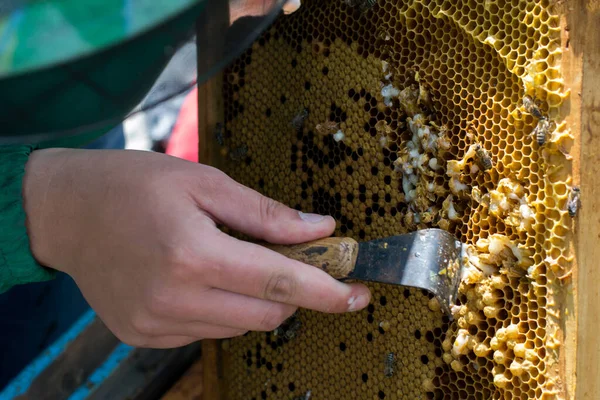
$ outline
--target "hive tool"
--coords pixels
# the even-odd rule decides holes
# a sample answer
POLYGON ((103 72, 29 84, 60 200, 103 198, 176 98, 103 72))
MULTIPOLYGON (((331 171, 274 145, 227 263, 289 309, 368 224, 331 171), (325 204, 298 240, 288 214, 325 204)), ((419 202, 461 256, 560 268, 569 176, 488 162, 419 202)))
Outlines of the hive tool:
POLYGON ((398 285, 423 289, 432 294, 438 301, 443 312, 452 319, 451 308, 456 302, 463 264, 462 257, 464 246, 456 237, 444 230, 432 228, 363 242, 359 242, 347 237, 331 237, 296 245, 280 245, 266 244, 265 246, 288 257, 319 268, 340 281, 353 280, 366 281, 398 285))

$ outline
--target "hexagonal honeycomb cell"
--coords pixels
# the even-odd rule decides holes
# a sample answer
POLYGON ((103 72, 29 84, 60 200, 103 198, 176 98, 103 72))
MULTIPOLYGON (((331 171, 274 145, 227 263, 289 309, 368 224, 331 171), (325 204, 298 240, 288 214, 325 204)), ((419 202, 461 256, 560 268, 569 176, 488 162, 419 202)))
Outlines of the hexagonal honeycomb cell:
POLYGON ((220 153, 222 169, 236 180, 299 210, 333 215, 337 222, 336 235, 368 240, 431 227, 447 229, 470 247, 464 256, 465 270, 453 319, 446 318, 428 293, 398 286, 371 284, 372 302, 363 312, 333 316, 300 309, 294 317, 301 323, 285 324, 274 332, 252 332, 242 337, 224 341, 226 399, 525 399, 553 398, 564 390, 558 375, 560 339, 558 297, 571 269, 568 248, 570 182, 559 172, 569 157, 565 150, 571 137, 558 109, 569 92, 563 86, 560 69, 561 50, 559 22, 547 1, 381 0, 377 1, 305 0, 297 13, 280 17, 224 74, 223 95, 225 112, 220 153))

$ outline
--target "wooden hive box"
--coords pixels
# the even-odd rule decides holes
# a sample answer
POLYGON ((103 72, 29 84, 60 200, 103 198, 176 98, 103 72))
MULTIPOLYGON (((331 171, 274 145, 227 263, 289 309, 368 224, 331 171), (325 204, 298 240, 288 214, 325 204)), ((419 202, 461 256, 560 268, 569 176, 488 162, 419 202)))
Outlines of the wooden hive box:
POLYGON ((600 154, 600 1, 481 0, 477 1, 403 1, 381 0, 361 11, 340 0, 306 0, 298 12, 281 18, 222 75, 199 87, 200 162, 218 167, 242 183, 300 210, 332 214, 338 222, 336 234, 365 240, 426 227, 440 227, 456 234, 462 241, 473 246, 454 321, 447 321, 426 293, 372 283, 373 301, 367 310, 349 315, 326 315, 299 309, 302 328, 290 341, 272 332, 254 332, 233 340, 203 342, 205 399, 303 399, 364 399, 471 398, 600 399, 598 291, 600 249, 599 190, 600 154), (568 214, 574 187, 580 187, 581 207, 574 218, 568 214), (474 150, 479 142, 493 163, 490 170, 474 150), (385 374, 385 360, 394 355, 394 375, 385 374), (300 129, 291 122, 305 109, 308 113, 300 129), (537 108, 523 106, 525 95, 535 99, 537 108))

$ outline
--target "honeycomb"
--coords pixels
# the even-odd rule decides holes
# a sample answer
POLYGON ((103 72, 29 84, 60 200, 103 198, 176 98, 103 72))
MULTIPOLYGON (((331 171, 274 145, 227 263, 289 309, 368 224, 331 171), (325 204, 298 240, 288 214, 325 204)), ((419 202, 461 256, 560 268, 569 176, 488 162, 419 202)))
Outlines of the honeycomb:
POLYGON ((274 332, 251 332, 242 337, 223 341, 226 399, 536 399, 565 397, 565 383, 561 374, 562 300, 570 279, 571 181, 569 177, 571 136, 559 108, 569 93, 561 78, 561 32, 558 18, 548 1, 508 0, 457 1, 381 0, 377 1, 305 0, 298 12, 280 17, 223 75, 224 119, 215 133, 219 167, 236 180, 299 210, 333 215, 337 222, 336 235, 369 240, 430 227, 447 229, 469 246, 459 298, 451 319, 442 314, 438 303, 427 292, 405 287, 370 283, 373 299, 365 311, 332 316, 303 309, 274 332))

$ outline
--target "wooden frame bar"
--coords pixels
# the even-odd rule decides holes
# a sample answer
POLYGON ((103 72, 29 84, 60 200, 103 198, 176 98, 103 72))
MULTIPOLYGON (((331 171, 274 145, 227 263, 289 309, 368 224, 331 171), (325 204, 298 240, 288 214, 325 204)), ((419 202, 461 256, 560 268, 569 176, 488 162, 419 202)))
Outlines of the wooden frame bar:
POLYGON ((567 76, 571 90, 571 118, 570 125, 575 137, 575 143, 572 153, 574 157, 573 181, 581 187, 582 206, 578 216, 575 220, 574 243, 575 260, 573 281, 577 283, 574 290, 574 316, 566 316, 567 326, 565 341, 567 361, 575 365, 575 371, 567 369, 564 372, 571 391, 568 398, 583 400, 597 399, 600 392, 600 321, 598 314, 600 306, 600 114, 600 2, 595 0, 580 0, 566 2, 566 27, 569 35, 568 48, 564 49, 569 74, 567 76), (569 323, 576 325, 576 329, 569 329, 569 323), (577 360, 572 362, 574 354, 577 360))

